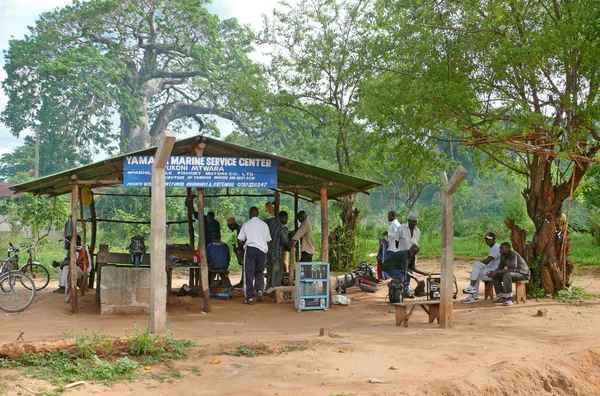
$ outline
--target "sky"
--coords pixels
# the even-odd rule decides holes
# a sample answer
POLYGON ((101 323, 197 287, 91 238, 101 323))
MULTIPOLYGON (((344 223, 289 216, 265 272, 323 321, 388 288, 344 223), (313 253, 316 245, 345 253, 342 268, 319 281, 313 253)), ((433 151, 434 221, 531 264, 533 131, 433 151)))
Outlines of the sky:
MULTIPOLYGON (((0 52, 8 49, 8 41, 12 38, 21 38, 28 33, 27 27, 33 25, 38 16, 42 13, 71 3, 71 0, 0 0, 0 52)), ((237 18, 241 23, 250 25, 255 29, 260 29, 262 25, 262 14, 270 15, 279 0, 213 0, 209 8, 213 13, 217 14, 222 18, 237 18)), ((12 151, 16 147, 22 144, 22 140, 13 136, 4 124, 0 123, 0 155, 12 151)), ((228 121, 219 121, 218 124, 223 134, 230 132, 233 127, 228 121)), ((0 87, 0 112, 6 107, 7 99, 0 87)), ((0 80, 4 79, 7 75, 1 67, 0 72, 0 80)), ((0 54, 0 66, 4 66, 4 59, 0 54)))

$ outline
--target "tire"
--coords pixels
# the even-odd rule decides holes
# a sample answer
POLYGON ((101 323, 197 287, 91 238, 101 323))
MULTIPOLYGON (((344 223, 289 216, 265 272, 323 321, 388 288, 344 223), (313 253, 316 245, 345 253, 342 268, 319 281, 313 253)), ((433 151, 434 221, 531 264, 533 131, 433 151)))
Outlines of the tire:
MULTIPOLYGON (((24 274, 28 276, 34 282, 36 291, 42 290, 48 285, 50 280, 50 276, 49 272, 41 263, 34 262, 30 265, 25 264, 25 265, 21 267, 20 271, 24 274)), ((28 287, 27 284, 24 284, 25 287, 28 287)))
POLYGON ((32 303, 36 293, 34 282, 27 276, 18 271, 15 271, 0 277, 0 308, 6 312, 19 312, 24 310, 32 303))
POLYGON ((70 275, 65 286, 65 290, 64 297, 65 302, 68 303, 71 301, 71 286, 70 275))

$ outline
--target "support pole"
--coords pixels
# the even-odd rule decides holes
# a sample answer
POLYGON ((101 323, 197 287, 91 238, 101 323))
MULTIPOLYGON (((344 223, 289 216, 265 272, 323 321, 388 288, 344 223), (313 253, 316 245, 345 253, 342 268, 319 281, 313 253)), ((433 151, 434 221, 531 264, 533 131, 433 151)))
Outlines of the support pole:
POLYGON ((320 191, 321 213, 321 262, 329 262, 328 251, 329 248, 328 243, 329 242, 328 237, 329 232, 328 231, 329 228, 328 223, 328 203, 327 188, 323 187, 320 191))
POLYGON ((166 166, 176 139, 175 134, 166 130, 160 138, 152 169, 151 225, 151 314, 150 329, 153 334, 166 332, 166 259, 166 193, 165 170, 166 166))
POLYGON ((453 328, 453 311, 452 290, 454 273, 453 272, 453 205, 452 196, 468 172, 464 167, 460 166, 455 171, 451 180, 447 183, 447 177, 445 172, 440 172, 440 177, 444 186, 442 193, 442 246, 441 269, 441 291, 440 314, 440 327, 445 328, 453 328))
MULTIPOLYGON (((210 302, 210 296, 208 280, 208 266, 206 252, 205 224, 204 221, 204 188, 197 188, 198 200, 198 225, 199 237, 201 277, 201 282, 204 305, 204 312, 209 313, 211 309, 210 302)), ((199 143, 196 149, 196 156, 203 156, 203 152, 206 145, 205 143, 199 143)))
POLYGON ((190 245, 193 248, 195 245, 194 241, 195 241, 194 229, 193 212, 192 207, 193 209, 193 199, 192 190, 191 188, 187 188, 186 202, 190 202, 190 204, 187 208, 187 215, 188 229, 190 245))
POLYGON ((69 275, 70 279, 71 297, 71 307, 72 313, 78 313, 77 275, 76 269, 77 261, 76 240, 77 232, 77 206, 79 194, 79 186, 77 183, 78 179, 77 176, 72 176, 71 212, 72 220, 72 233, 69 252, 70 254, 70 261, 69 265, 70 271, 69 275))
POLYGON ((280 194, 279 192, 275 192, 274 197, 274 215, 277 219, 280 209, 280 194))
POLYGON ((92 199, 90 205, 91 236, 90 251, 90 256, 92 259, 92 268, 90 274, 89 284, 89 288, 93 288, 94 283, 94 279, 97 271, 97 264, 94 265, 94 256, 96 244, 97 228, 97 223, 95 205, 95 199, 93 191, 91 191, 92 199))
MULTIPOLYGON (((80 187, 79 189, 79 202, 80 214, 82 233, 82 245, 86 245, 87 241, 87 234, 86 225, 84 217, 84 207, 81 195, 82 192, 80 187)), ((84 296, 87 290, 88 275, 84 264, 84 272, 81 290, 81 296, 84 296)))
MULTIPOLYGON (((298 204, 299 202, 298 195, 298 191, 295 187, 293 190, 294 196, 294 232, 298 229, 299 223, 298 219, 297 217, 299 208, 298 204)), ((299 261, 300 247, 299 243, 295 245, 298 246, 295 250, 295 255, 294 257, 296 262, 299 261)), ((293 254, 293 251, 289 253, 293 254)), ((290 270, 290 275, 291 273, 291 268, 290 270)))

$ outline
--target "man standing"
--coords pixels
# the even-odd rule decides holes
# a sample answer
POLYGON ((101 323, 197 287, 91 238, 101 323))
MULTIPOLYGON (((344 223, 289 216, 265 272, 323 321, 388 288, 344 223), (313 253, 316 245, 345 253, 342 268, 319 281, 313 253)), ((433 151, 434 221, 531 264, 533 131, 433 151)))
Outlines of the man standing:
POLYGON ((466 304, 479 302, 478 298, 480 279, 485 280, 489 280, 486 273, 497 269, 500 263, 500 245, 496 243, 496 238, 494 232, 487 232, 484 237, 485 244, 489 246, 489 250, 487 258, 483 260, 474 263, 470 276, 470 284, 467 288, 463 289, 463 293, 471 295, 464 299, 461 302, 466 304))
POLYGON ((512 282, 528 280, 530 275, 528 266, 523 258, 516 252, 511 250, 511 246, 509 242, 505 242, 500 245, 500 253, 501 257, 498 269, 494 270, 490 273, 496 294, 500 298, 496 301, 504 305, 509 306, 513 304, 512 299, 512 282))
MULTIPOLYGON (((239 247, 237 243, 235 243, 231 246, 235 255, 239 265, 242 267, 242 271, 241 278, 240 282, 233 286, 234 288, 239 289, 243 287, 244 274, 243 265, 243 249, 239 247)), ((238 236, 241 230, 241 226, 234 217, 230 217, 226 219, 228 229, 233 232, 238 236)))
POLYGON ((421 248, 417 245, 412 245, 409 250, 401 250, 390 254, 383 263, 383 271, 390 277, 404 279, 404 287, 403 296, 406 298, 414 298, 414 295, 410 294, 409 284, 410 285, 411 272, 415 272, 422 275, 427 276, 428 274, 416 268, 415 263, 415 258, 421 248))
POLYGON ((205 217, 205 222, 204 226, 205 230, 205 238, 206 246, 212 242, 212 235, 216 233, 221 234, 220 224, 215 218, 215 214, 213 211, 209 211, 205 217))
POLYGON ((394 252, 398 251, 399 243, 399 230, 401 225, 397 219, 397 213, 393 210, 388 213, 388 220, 390 223, 389 231, 384 232, 384 236, 388 236, 389 240, 387 252, 394 252))
POLYGON ((420 231, 418 227, 417 228, 418 216, 412 212, 408 214, 407 220, 407 224, 400 225, 398 229, 398 237, 399 245, 397 250, 409 250, 412 245, 418 245, 420 238, 420 231))
POLYGON ((290 248, 294 246, 298 240, 300 240, 302 249, 301 256, 299 262, 312 262, 312 258, 314 253, 314 243, 312 231, 312 226, 308 220, 307 220, 305 211, 299 211, 297 215, 298 220, 301 222, 301 225, 293 236, 290 244, 290 248))
POLYGON ((281 286, 283 271, 285 250, 289 248, 289 231, 285 225, 288 223, 288 213, 284 211, 280 211, 277 219, 272 220, 269 225, 271 240, 268 245, 269 246, 268 255, 268 264, 270 268, 269 273, 269 287, 272 288, 281 286))
POLYGON ((250 220, 243 225, 238 236, 238 240, 239 246, 244 248, 244 285, 245 297, 244 304, 254 305, 254 295, 256 294, 258 302, 262 302, 264 286, 264 271, 268 249, 268 243, 271 239, 268 226, 263 221, 258 218, 258 209, 252 206, 249 211, 249 216, 250 220))

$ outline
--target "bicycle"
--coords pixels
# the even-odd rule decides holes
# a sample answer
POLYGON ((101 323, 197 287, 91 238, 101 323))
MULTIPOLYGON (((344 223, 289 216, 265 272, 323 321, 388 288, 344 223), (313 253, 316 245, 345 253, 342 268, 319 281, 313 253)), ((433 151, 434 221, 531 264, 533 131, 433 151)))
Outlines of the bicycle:
POLYGON ((6 260, 0 260, 0 309, 6 312, 19 312, 24 310, 32 303, 36 293, 35 285, 33 280, 19 270, 14 268, 18 268, 17 263, 13 258, 10 257, 6 260))
MULTIPOLYGON (((32 261, 32 244, 27 246, 27 252, 29 255, 27 262, 18 269, 25 275, 26 275, 34 281, 36 291, 42 290, 49 284, 50 278, 49 272, 41 263, 32 261)), ((18 268, 18 254, 21 250, 10 242, 9 243, 10 247, 8 250, 8 257, 11 258, 11 253, 14 253, 14 259, 16 262, 18 268)))

